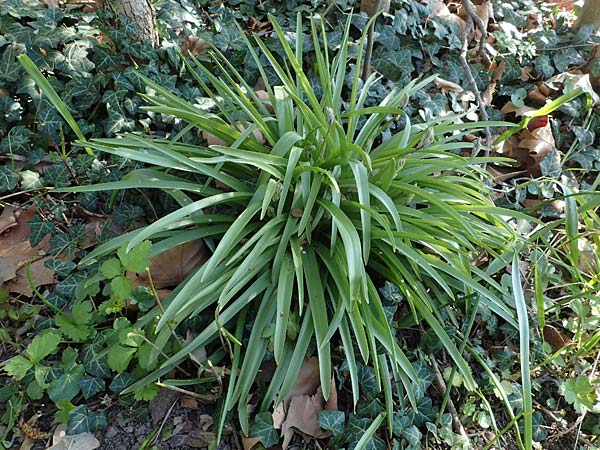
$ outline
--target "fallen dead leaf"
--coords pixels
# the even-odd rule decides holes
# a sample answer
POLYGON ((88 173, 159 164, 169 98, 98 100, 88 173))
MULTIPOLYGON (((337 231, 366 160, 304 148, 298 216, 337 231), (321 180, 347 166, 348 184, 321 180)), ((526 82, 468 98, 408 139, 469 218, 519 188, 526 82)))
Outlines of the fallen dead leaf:
MULTIPOLYGON (((369 16, 371 16, 378 12, 376 9, 378 0, 361 0, 360 5, 360 11, 365 13, 369 16)), ((383 11, 385 13, 389 13, 391 0, 381 0, 379 7, 379 11, 383 11)))
POLYGON ((295 433, 299 433, 306 438, 314 438, 319 439, 330 436, 329 432, 322 430, 318 424, 317 418, 320 411, 324 409, 331 410, 337 410, 337 392, 334 378, 331 379, 330 396, 326 402, 323 397, 319 379, 319 368, 318 359, 313 357, 305 360, 301 368, 296 382, 284 399, 275 409, 272 415, 275 429, 280 429, 283 436, 282 450, 286 449, 295 433))
POLYGON ((443 94, 450 92, 460 93, 463 92, 463 88, 459 85, 439 77, 434 80, 434 83, 438 89, 440 89, 443 94))
POLYGON ((553 352, 557 351, 565 345, 571 342, 570 338, 562 333, 556 328, 552 325, 546 324, 543 330, 543 335, 544 339, 551 347, 553 352))
MULTIPOLYGON (((209 258, 209 252, 202 240, 195 240, 172 248, 151 258, 150 274, 155 289, 163 289, 169 287, 177 286, 190 274, 203 264, 209 258)), ((129 273, 128 276, 134 281, 134 285, 139 286, 150 286, 150 281, 147 273, 137 274, 129 273)))
POLYGON ((196 430, 192 430, 187 436, 184 444, 194 448, 208 448, 210 443, 216 440, 216 434, 213 432, 209 432, 196 430))
POLYGON ((153 424, 156 425, 163 421, 169 412, 169 411, 180 395, 180 394, 172 390, 168 389, 161 389, 157 395, 154 399, 150 401, 149 408, 152 419, 153 424))
POLYGON ((185 396, 181 397, 180 403, 181 407, 187 409, 194 409, 194 410, 198 408, 198 404, 197 400, 190 396, 185 396))
POLYGON ((546 103, 547 97, 540 89, 538 85, 534 85, 533 89, 528 92, 528 98, 533 102, 538 104, 543 105, 546 103))
POLYGON ((1 234, 13 227, 17 225, 17 221, 12 209, 9 207, 5 207, 0 215, 0 234, 1 234))
POLYGON ((449 22, 458 25, 461 34, 463 33, 466 27, 466 21, 456 14, 451 13, 447 5, 441 0, 428 0, 428 4, 431 6, 433 15, 441 18, 449 22))
POLYGON ((248 437, 242 434, 241 437, 242 445, 244 449, 245 450, 251 450, 261 441, 260 437, 248 437))
POLYGON ((49 8, 56 8, 60 7, 60 5, 59 0, 38 0, 40 3, 48 7, 49 8))
POLYGON ((100 446, 99 440, 95 438, 94 435, 88 432, 74 435, 66 435, 66 425, 59 425, 56 429, 53 436, 53 445, 46 450, 94 450, 100 446))
POLYGON ((205 40, 200 37, 194 35, 190 35, 183 43, 181 49, 183 55, 186 56, 190 55, 197 56, 201 54, 206 53, 210 46, 205 40))
MULTIPOLYGON (((50 236, 46 236, 36 247, 31 247, 29 239, 30 228, 27 222, 35 215, 35 210, 31 208, 20 213, 15 219, 16 223, 12 225, 4 233, 0 234, 0 287, 5 284, 10 292, 32 296, 32 291, 27 278, 27 266, 29 265, 32 279, 35 287, 54 283, 54 272, 44 266, 44 262, 50 257, 46 257, 49 246, 50 236)), ((15 216, 15 210, 10 212, 15 216)))
MULTIPOLYGON (((514 155, 515 158, 523 163, 530 174, 537 177, 541 175, 540 164, 555 146, 555 142, 549 120, 546 125, 532 130, 524 129, 519 134, 520 141, 514 155), (526 153, 519 150, 524 149, 526 153)), ((556 152, 557 163, 560 165, 560 155, 556 152)))

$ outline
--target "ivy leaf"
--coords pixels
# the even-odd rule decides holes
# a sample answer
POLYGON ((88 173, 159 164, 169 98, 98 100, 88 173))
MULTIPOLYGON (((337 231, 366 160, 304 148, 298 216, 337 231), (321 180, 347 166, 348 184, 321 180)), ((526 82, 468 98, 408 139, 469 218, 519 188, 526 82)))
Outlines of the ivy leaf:
POLYGON ((534 61, 536 73, 544 79, 550 79, 554 73, 554 68, 551 61, 549 56, 545 54, 541 54, 536 57, 534 61))
POLYGON ((105 383, 103 379, 97 377, 91 376, 85 376, 80 379, 79 384, 82 393, 85 399, 89 399, 96 394, 103 391, 105 388, 105 383))
POLYGON ((16 171, 10 167, 6 166, 0 166, 0 192, 6 191, 10 191, 14 190, 18 183, 19 177, 16 171))
POLYGON ((273 425, 272 413, 264 412, 256 415, 255 420, 250 430, 250 437, 259 437, 264 447, 267 448, 271 447, 279 441, 279 436, 273 425))
POLYGON ((424 360, 419 360, 412 364, 414 368, 418 376, 417 376, 415 384, 415 395, 417 399, 422 398, 429 387, 433 383, 434 377, 434 371, 427 364, 424 360))
POLYGON ((73 435, 88 432, 92 432, 101 429, 106 428, 107 424, 107 417, 105 412, 97 413, 90 412, 86 405, 82 405, 72 410, 69 415, 66 432, 69 435, 73 435))
POLYGON ((111 369, 119 373, 124 372, 127 368, 130 362, 138 348, 119 345, 114 345, 109 348, 108 353, 108 364, 111 369))
POLYGON ((102 45, 96 45, 94 49, 94 55, 93 60, 95 63, 97 71, 105 71, 110 68, 117 68, 120 64, 121 59, 119 55, 114 52, 108 46, 102 45))
POLYGON ((82 361, 87 373, 93 376, 103 378, 107 378, 111 377, 111 373, 107 361, 106 351, 101 342, 94 342, 96 343, 89 344, 83 347, 82 354, 82 361))
POLYGON ((68 232, 55 235, 50 239, 50 243, 49 254, 56 255, 64 252, 71 255, 81 242, 85 240, 87 232, 84 224, 79 224, 71 227, 68 232))
POLYGON ((322 410, 318 415, 318 422, 319 426, 325 430, 331 431, 334 436, 340 435, 344 431, 345 416, 344 412, 340 411, 336 411, 322 410))
POLYGON ((127 244, 124 244, 118 249, 117 254, 123 265, 126 270, 135 273, 143 273, 150 266, 151 242, 147 240, 140 243, 127 251, 127 244))
POLYGON ((160 389, 156 384, 150 384, 137 389, 134 392, 134 396, 135 400, 142 401, 150 401, 154 399, 158 393, 160 389))
POLYGON ((84 373, 84 369, 82 365, 77 365, 75 369, 63 375, 49 384, 47 392, 50 398, 53 402, 57 402, 59 400, 72 400, 80 391, 79 383, 84 373))
POLYGON ((128 372, 123 372, 114 377, 113 381, 110 383, 109 388, 113 393, 119 393, 129 385, 133 379, 133 375, 128 372))
POLYGON ((18 380, 22 379, 33 366, 32 362, 28 359, 20 355, 18 355, 8 360, 3 369, 8 375, 13 377, 18 380))
POLYGON ((49 331, 44 333, 41 333, 34 338, 25 351, 30 360, 34 364, 36 364, 50 354, 55 352, 58 348, 61 338, 59 334, 53 331, 49 331))
POLYGON ((575 410, 580 414, 582 414, 586 411, 590 411, 594 409, 594 404, 597 400, 597 394, 594 386, 592 386, 588 378, 584 376, 580 375, 575 378, 568 379, 563 384, 561 389, 566 401, 574 406, 575 410))
POLYGON ((62 277, 66 277, 75 269, 76 265, 73 261, 63 261, 52 259, 44 261, 44 266, 53 271, 58 275, 62 277))
POLYGON ((40 243, 46 235, 55 231, 55 227, 52 222, 43 220, 41 216, 37 212, 27 223, 30 228, 30 234, 29 238, 32 247, 34 247, 40 243))
POLYGON ((410 448, 414 448, 416 449, 420 448, 420 442, 422 437, 422 433, 420 431, 416 426, 413 425, 409 427, 402 430, 401 435, 410 443, 410 448))

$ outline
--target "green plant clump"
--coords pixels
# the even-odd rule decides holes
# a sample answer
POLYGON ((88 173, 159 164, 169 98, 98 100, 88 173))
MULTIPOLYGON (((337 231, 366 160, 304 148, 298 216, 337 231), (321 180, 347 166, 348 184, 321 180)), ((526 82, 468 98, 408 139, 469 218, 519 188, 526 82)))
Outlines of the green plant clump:
POLYGON ((459 156, 473 146, 460 139, 487 124, 461 124, 458 116, 449 116, 414 125, 403 110, 412 95, 427 86, 434 77, 412 82, 388 94, 378 107, 363 107, 378 76, 374 73, 363 83, 359 78, 365 37, 350 45, 350 21, 346 25, 338 55, 330 55, 322 23, 314 19, 311 24, 316 60, 313 79, 303 68, 302 23, 298 17, 295 49, 276 21, 271 24, 287 58, 283 62, 259 39, 262 56, 247 45, 267 87, 268 99, 259 98, 219 50, 210 53, 216 73, 196 61, 197 68, 185 63, 203 89, 210 94, 218 113, 201 110, 142 75, 146 85, 158 95, 142 95, 150 104, 145 110, 171 116, 190 124, 171 140, 148 138, 130 134, 114 139, 96 139, 81 144, 88 148, 149 164, 151 168, 135 170, 120 181, 74 188, 77 192, 152 187, 165 190, 179 203, 180 208, 143 228, 130 232, 98 247, 82 261, 83 266, 110 254, 127 242, 129 250, 146 240, 153 240, 153 255, 193 239, 204 239, 213 250, 209 260, 181 284, 164 303, 164 313, 154 309, 137 324, 154 333, 155 361, 179 325, 198 314, 214 313, 214 321, 154 370, 125 391, 132 391, 167 374, 191 352, 223 336, 229 342, 232 360, 231 377, 224 403, 224 412, 237 405, 243 432, 248 433, 248 397, 263 360, 272 354, 278 365, 263 398, 263 411, 294 385, 304 357, 312 351, 318 353, 323 396, 329 397, 332 374, 332 337, 340 337, 352 382, 354 402, 358 401, 357 359, 373 362, 380 385, 389 382, 389 367, 413 406, 415 371, 400 347, 377 290, 387 281, 397 285, 412 314, 406 320, 428 323, 453 358, 469 389, 475 385, 470 369, 444 325, 458 325, 453 309, 469 305, 473 297, 516 327, 514 310, 501 299, 506 294, 491 276, 509 262, 515 234, 500 215, 511 215, 495 207, 485 194, 483 158, 459 156), (178 141, 195 128, 221 140, 223 145, 195 146, 178 141), (480 254, 497 263, 484 270, 471 262, 480 254), (402 131, 383 139, 384 132, 394 123, 402 123, 402 131), (358 47, 354 64, 349 64, 352 44, 358 47), (192 182, 185 174, 203 177, 204 183, 192 182), (279 85, 270 84, 268 73, 276 75, 279 85))

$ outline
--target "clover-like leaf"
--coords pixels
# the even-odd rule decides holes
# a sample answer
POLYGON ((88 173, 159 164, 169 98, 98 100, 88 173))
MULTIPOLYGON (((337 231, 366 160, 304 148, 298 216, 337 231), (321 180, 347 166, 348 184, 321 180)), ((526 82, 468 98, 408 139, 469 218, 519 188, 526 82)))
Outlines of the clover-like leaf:
POLYGON ((54 331, 49 331, 38 334, 27 347, 25 353, 33 364, 38 363, 50 354, 56 351, 61 340, 60 335, 54 331))
POLYGON ((28 358, 18 355, 8 360, 8 361, 3 367, 3 369, 8 375, 13 377, 18 380, 24 378, 27 373, 33 366, 32 362, 28 358))
POLYGON ((128 271, 138 273, 143 273, 150 266, 151 242, 147 240, 140 243, 127 251, 127 244, 125 244, 118 249, 117 254, 124 268, 128 271))
POLYGON ((586 411, 590 411, 594 409, 594 404, 598 399, 595 387, 590 382, 588 378, 582 375, 579 375, 575 378, 571 378, 565 381, 562 386, 562 392, 567 402, 573 405, 573 406, 578 413, 582 414, 586 411))

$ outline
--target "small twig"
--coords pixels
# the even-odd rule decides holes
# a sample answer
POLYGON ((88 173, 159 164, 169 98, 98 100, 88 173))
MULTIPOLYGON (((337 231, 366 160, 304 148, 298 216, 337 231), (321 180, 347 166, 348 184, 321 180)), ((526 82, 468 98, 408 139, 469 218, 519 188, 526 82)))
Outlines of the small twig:
MULTIPOLYGON (((483 101, 482 97, 472 73, 467 60, 468 42, 468 35, 473 26, 473 20, 470 14, 467 17, 467 22, 463 34, 463 43, 460 55, 461 64, 466 74, 468 83, 476 99, 479 109, 479 116, 482 121, 488 121, 489 118, 486 110, 486 106, 483 101)), ((489 156, 490 148, 492 142, 490 129, 486 126, 484 130, 486 138, 486 148, 484 153, 486 157, 489 156)), ((470 3, 470 0, 463 0, 467 3, 470 3)))
MULTIPOLYGON (((452 417, 452 421, 455 429, 467 442, 471 442, 470 441, 469 437, 459 419, 459 415, 451 398, 448 398, 448 402, 447 406, 450 413, 452 417)), ((438 389, 442 394, 446 392, 447 388, 441 372, 437 363, 436 359, 432 356, 431 358, 432 364, 435 374, 435 378, 436 384, 438 389)))
MULTIPOLYGON (((370 66, 373 48, 374 42, 374 34, 376 21, 375 19, 369 28, 367 38, 367 45, 363 67, 361 77, 364 83, 369 76, 370 66)), ((381 6, 381 0, 377 0, 374 7, 373 11, 373 15, 378 14, 381 6)))
POLYGON ((173 409, 177 403, 179 399, 177 398, 170 407, 165 416, 158 429, 152 439, 150 440, 149 445, 153 445, 158 439, 158 437, 160 434, 173 409))
POLYGON ((168 385, 160 382, 156 382, 156 385, 170 390, 190 396, 202 402, 213 402, 218 399, 218 396, 212 395, 207 395, 199 394, 195 392, 186 390, 182 388, 175 386, 168 385))
POLYGON ((463 0, 463 5, 467 14, 468 21, 474 23, 479 30, 481 34, 479 45, 479 53, 483 60, 486 67, 490 66, 491 62, 489 58, 485 49, 485 45, 487 38, 487 26, 479 16, 471 0, 463 0))

